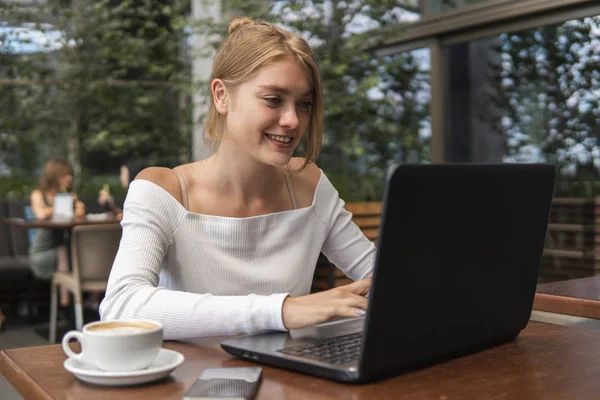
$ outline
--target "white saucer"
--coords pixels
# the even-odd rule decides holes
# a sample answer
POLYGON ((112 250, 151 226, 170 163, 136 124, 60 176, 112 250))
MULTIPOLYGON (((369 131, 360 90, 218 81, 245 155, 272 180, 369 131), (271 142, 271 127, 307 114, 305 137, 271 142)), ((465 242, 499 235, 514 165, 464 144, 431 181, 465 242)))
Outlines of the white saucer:
POLYGON ((161 348, 157 357, 146 369, 132 371, 114 372, 99 370, 94 366, 80 362, 70 358, 64 361, 64 368, 73 374, 82 381, 99 385, 114 386, 119 386, 132 385, 150 382, 167 376, 184 361, 184 356, 180 353, 176 351, 161 348))
POLYGON ((86 214, 86 219, 90 221, 103 221, 108 219, 112 216, 108 214, 110 213, 98 213, 94 214, 86 214))

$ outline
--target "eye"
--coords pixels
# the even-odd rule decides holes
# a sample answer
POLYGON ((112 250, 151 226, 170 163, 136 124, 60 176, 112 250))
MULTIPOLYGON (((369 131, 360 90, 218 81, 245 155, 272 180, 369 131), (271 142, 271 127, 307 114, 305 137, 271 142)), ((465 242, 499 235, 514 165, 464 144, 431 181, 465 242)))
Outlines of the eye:
POLYGON ((305 102, 301 102, 298 104, 298 108, 304 111, 310 111, 310 110, 312 107, 312 102, 307 101, 305 102))
POLYGON ((275 97, 265 97, 264 99, 269 106, 277 106, 281 104, 281 100, 279 98, 275 97))

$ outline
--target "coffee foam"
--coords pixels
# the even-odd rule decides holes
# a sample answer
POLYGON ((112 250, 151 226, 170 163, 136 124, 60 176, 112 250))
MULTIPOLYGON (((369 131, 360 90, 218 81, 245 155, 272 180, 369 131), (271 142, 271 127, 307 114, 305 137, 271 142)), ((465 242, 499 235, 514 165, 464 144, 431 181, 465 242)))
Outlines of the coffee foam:
POLYGON ((87 328, 88 331, 93 332, 113 334, 117 335, 121 335, 143 333, 151 331, 158 329, 158 325, 148 322, 123 322, 115 321, 113 322, 108 322, 91 326, 87 328))

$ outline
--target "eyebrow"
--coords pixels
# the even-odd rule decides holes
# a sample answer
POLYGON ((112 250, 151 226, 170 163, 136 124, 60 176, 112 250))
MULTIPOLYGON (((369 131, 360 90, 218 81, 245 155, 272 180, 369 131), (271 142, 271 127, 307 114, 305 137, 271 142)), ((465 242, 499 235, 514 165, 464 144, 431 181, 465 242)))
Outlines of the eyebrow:
MULTIPOLYGON (((288 89, 274 85, 259 85, 259 88, 264 89, 271 90, 285 95, 289 95, 291 93, 288 89)), ((302 97, 311 96, 313 95, 313 91, 311 89, 310 91, 300 96, 302 97)))

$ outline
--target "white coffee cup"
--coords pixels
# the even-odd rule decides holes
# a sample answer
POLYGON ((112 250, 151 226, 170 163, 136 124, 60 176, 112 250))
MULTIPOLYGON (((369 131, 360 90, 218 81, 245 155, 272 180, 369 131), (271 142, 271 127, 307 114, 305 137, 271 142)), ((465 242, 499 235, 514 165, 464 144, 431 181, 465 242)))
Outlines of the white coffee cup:
POLYGON ((62 338, 62 346, 64 351, 69 357, 87 364, 95 365, 99 369, 107 371, 129 371, 143 369, 147 367, 155 360, 162 345, 163 331, 162 324, 154 321, 134 320, 117 320, 115 321, 99 321, 86 324, 81 332, 77 331, 70 331, 62 338), (81 353, 75 353, 69 346, 69 339, 75 339, 81 343, 81 353))

